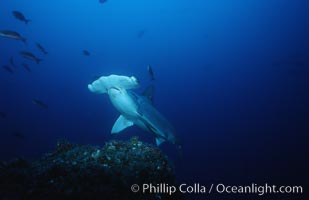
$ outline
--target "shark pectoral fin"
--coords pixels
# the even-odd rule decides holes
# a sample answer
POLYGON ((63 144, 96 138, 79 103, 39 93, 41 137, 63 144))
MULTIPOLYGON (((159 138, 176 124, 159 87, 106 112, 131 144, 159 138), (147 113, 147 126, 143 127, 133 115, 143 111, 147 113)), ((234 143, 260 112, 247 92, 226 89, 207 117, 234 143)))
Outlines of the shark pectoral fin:
POLYGON ((165 139, 160 137, 157 137, 156 140, 156 145, 159 146, 164 142, 165 142, 165 139))
POLYGON ((132 126, 133 125, 135 124, 132 121, 128 120, 124 117, 121 114, 118 119, 116 121, 113 127, 111 132, 112 134, 116 134, 120 132, 128 127, 132 126))

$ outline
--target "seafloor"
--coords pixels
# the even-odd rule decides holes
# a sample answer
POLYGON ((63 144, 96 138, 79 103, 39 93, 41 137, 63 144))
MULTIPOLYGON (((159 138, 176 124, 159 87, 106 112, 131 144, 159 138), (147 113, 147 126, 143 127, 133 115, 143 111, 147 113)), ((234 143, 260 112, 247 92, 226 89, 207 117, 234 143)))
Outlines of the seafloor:
POLYGON ((112 141, 107 143, 102 147, 72 144, 66 141, 62 141, 58 142, 55 152, 44 155, 41 159, 31 162, 19 158, 9 162, 0 162, 0 200, 14 200, 25 199, 29 200, 74 199, 129 200, 134 199, 153 200, 175 199, 180 200, 184 198, 180 194, 168 195, 162 195, 135 193, 131 192, 131 184, 138 184, 151 183, 154 185, 164 183, 171 185, 177 185, 173 168, 167 157, 158 148, 140 141, 136 137, 127 142, 119 141, 112 141))

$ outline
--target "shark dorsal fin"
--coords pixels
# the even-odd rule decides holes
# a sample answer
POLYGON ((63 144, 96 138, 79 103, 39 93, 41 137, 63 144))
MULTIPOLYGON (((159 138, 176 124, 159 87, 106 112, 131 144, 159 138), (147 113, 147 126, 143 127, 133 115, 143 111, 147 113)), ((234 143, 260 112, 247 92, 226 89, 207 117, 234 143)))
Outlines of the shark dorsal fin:
POLYGON ((149 99, 152 104, 153 102, 154 90, 154 86, 153 85, 149 85, 144 91, 142 94, 144 96, 148 99, 149 99))

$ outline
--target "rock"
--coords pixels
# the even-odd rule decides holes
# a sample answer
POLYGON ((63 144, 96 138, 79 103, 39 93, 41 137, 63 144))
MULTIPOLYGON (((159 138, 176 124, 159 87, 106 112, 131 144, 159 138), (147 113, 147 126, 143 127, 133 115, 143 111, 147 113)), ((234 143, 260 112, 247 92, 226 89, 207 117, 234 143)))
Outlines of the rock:
MULTIPOLYGON (((29 199, 33 200, 44 199, 102 199, 106 200, 113 199, 117 200, 144 199, 151 200, 159 198, 154 194, 147 194, 133 193, 131 190, 131 184, 138 184, 151 183, 154 185, 161 183, 165 183, 171 185, 177 185, 175 179, 174 171, 167 157, 156 147, 140 142, 137 138, 133 138, 129 142, 117 141, 108 142, 102 147, 79 145, 73 145, 66 141, 57 142, 57 147, 55 152, 47 154, 40 159, 31 163, 20 159, 14 161, 7 164, 0 164, 0 199, 29 199)), ((160 195, 161 199, 175 199, 180 200, 184 198, 180 194, 168 195, 160 195)))

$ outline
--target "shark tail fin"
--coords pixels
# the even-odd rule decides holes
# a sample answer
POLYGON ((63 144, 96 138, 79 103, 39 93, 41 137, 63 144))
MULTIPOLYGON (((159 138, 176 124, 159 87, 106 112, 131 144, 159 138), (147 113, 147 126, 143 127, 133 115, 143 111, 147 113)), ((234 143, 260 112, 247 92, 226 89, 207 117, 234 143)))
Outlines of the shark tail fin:
POLYGON ((121 114, 118 119, 116 121, 111 131, 112 134, 116 134, 120 132, 128 127, 132 126, 135 124, 132 121, 128 120, 124 117, 121 114))
POLYGON ((165 142, 165 139, 160 137, 157 137, 156 140, 156 145, 159 146, 164 142, 165 142))

